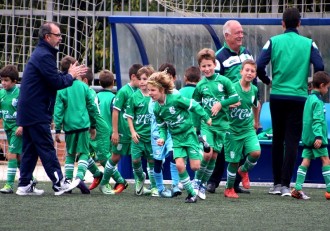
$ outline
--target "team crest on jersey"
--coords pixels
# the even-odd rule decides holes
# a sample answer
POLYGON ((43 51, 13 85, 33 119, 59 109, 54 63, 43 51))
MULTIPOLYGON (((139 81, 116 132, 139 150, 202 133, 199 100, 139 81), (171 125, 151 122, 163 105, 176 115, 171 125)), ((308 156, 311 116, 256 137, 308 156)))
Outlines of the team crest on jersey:
POLYGON ((118 144, 117 146, 117 150, 120 151, 122 148, 122 144, 118 144))
POLYGON ((235 152, 234 151, 230 151, 230 158, 233 159, 234 159, 235 155, 235 152))
POLYGON ((144 107, 144 103, 141 103, 137 106, 140 107, 144 107))
POLYGON ((172 114, 176 114, 174 113, 176 112, 174 107, 173 106, 169 108, 169 112, 172 114))
POLYGON ((15 98, 13 99, 12 100, 12 106, 14 107, 18 106, 17 105, 18 100, 15 98))
POLYGON ((218 84, 218 90, 221 92, 223 92, 223 85, 222 84, 218 84))

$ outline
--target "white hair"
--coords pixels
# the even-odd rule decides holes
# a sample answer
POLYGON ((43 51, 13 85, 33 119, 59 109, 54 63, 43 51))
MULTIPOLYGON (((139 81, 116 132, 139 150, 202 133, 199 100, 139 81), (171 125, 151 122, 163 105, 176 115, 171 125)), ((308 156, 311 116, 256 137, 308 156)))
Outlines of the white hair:
POLYGON ((241 24, 236 20, 228 20, 223 26, 223 36, 225 37, 226 32, 227 34, 231 34, 231 24, 236 23, 241 24))

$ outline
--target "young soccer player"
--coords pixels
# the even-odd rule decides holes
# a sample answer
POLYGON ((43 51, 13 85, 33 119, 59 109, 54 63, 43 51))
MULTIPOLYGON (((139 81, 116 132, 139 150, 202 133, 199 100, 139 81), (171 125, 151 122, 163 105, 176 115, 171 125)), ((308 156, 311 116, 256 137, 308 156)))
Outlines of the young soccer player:
MULTIPOLYGON (((99 92, 97 94, 97 98, 98 100, 100 113, 103 119, 104 119, 108 126, 108 131, 110 136, 109 139, 108 139, 104 138, 108 141, 109 140, 109 145, 103 146, 105 148, 109 147, 109 151, 107 152, 111 152, 111 142, 110 142, 112 131, 112 104, 115 96, 111 91, 113 87, 114 83, 114 76, 112 72, 108 70, 104 70, 100 72, 99 77, 99 82, 103 89, 99 92)), ((94 179, 92 183, 89 187, 90 191, 91 190, 95 188, 100 184, 103 174, 97 167, 93 158, 89 158, 89 170, 95 174, 93 174, 94 178, 94 179)), ((103 165, 103 161, 100 162, 104 168, 105 164, 105 162, 103 165)), ((99 132, 100 131, 97 131, 97 136, 99 132)))
POLYGON ((151 185, 151 192, 150 192, 152 196, 159 196, 154 176, 154 162, 152 152, 151 142, 151 138, 150 134, 151 130, 150 123, 151 115, 148 110, 149 103, 151 98, 148 93, 147 85, 147 81, 149 77, 154 71, 152 67, 147 67, 145 66, 138 70, 137 75, 138 80, 139 78, 139 88, 131 97, 128 106, 127 106, 125 115, 127 118, 132 138, 131 147, 132 164, 135 181, 135 191, 136 195, 142 195, 144 190, 143 189, 146 175, 143 171, 141 157, 144 157, 148 162, 148 173, 151 185))
POLYGON ((133 64, 129 70, 129 74, 130 82, 121 88, 117 93, 113 102, 112 121, 112 133, 111 137, 112 145, 112 153, 106 164, 103 176, 99 187, 101 192, 105 194, 111 195, 120 193, 127 188, 128 184, 118 171, 116 166, 120 160, 122 155, 129 155, 130 151, 131 136, 127 121, 124 117, 125 110, 127 106, 129 97, 136 91, 139 81, 136 75, 138 70, 143 66, 140 64, 133 64), (111 187, 109 181, 111 177, 116 181, 116 183, 113 190, 111 187))
POLYGON ((321 71, 314 73, 312 85, 313 87, 311 94, 309 95, 305 104, 303 115, 303 123, 302 142, 304 146, 302 154, 303 160, 300 166, 298 167, 297 176, 295 187, 291 192, 292 197, 299 199, 311 199, 302 190, 308 168, 312 159, 320 158, 322 162, 322 172, 326 186, 326 190, 325 195, 326 199, 330 200, 330 161, 327 147, 328 141, 327 123, 325 115, 325 107, 322 98, 328 91, 330 84, 330 76, 326 72, 321 71))
POLYGON ((205 48, 198 52, 197 57, 200 70, 205 77, 197 85, 193 95, 193 99, 200 103, 204 109, 212 119, 212 126, 207 126, 206 122, 201 124, 201 134, 204 140, 210 145, 210 152, 204 152, 203 158, 201 162, 201 168, 196 172, 194 182, 194 188, 199 197, 203 199, 207 198, 205 193, 206 189, 205 184, 210 177, 213 171, 217 157, 224 145, 224 141, 225 133, 229 126, 228 117, 226 112, 229 105, 238 102, 238 96, 231 81, 227 78, 219 74, 215 74, 216 63, 214 50, 207 48, 205 48))
POLYGON ((224 192, 224 197, 234 198, 238 198, 238 196, 234 189, 234 184, 236 176, 236 171, 242 178, 243 187, 247 189, 250 188, 250 184, 248 175, 248 171, 252 169, 255 166, 260 155, 260 146, 258 138, 256 134, 256 129, 258 129, 258 100, 257 96, 258 88, 251 83, 256 76, 256 63, 252 60, 245 60, 242 65, 242 68, 240 72, 242 77, 240 81, 235 83, 234 86, 239 96, 240 101, 233 105, 231 105, 228 115, 230 123, 230 127, 226 133, 225 142, 225 158, 228 163, 227 174, 227 181, 226 188, 224 192), (240 160, 244 158, 243 154, 247 157, 243 165, 239 167, 240 160))
POLYGON ((191 170, 197 171, 200 167, 200 160, 202 153, 199 146, 197 136, 193 127, 190 115, 188 111, 191 111, 198 114, 207 124, 211 125, 211 119, 198 103, 183 97, 179 94, 172 94, 174 87, 174 83, 165 72, 156 72, 149 77, 148 84, 148 89, 150 97, 156 102, 155 105, 154 112, 159 129, 160 137, 157 141, 158 145, 162 146, 165 142, 168 130, 172 137, 173 143, 174 158, 175 160, 181 182, 188 193, 185 203, 195 203, 197 200, 197 196, 193 188, 185 166, 185 159, 189 157, 191 170))
MULTIPOLYGON (((54 119, 56 134, 55 138, 57 142, 61 143, 60 134, 62 128, 65 133, 65 138, 67 153, 65 163, 65 174, 67 179, 73 179, 74 165, 77 155, 78 159, 78 168, 76 178, 80 180, 78 187, 83 194, 90 194, 90 192, 84 181, 85 174, 88 166, 90 136, 93 140, 96 135, 95 124, 96 126, 96 117, 99 113, 91 93, 87 85, 77 79, 72 86, 59 91, 57 94, 54 113, 54 119), (72 116, 74 115, 80 115, 78 116, 72 116)), ((72 57, 66 56, 64 59, 72 60, 72 57)))
POLYGON ((19 163, 20 157, 22 150, 22 127, 18 126, 16 122, 16 117, 17 105, 19 94, 19 88, 16 86, 19 76, 16 66, 12 65, 7 65, 0 70, 1 83, 3 88, 1 91, 0 103, 1 117, 3 121, 3 127, 5 131, 7 137, 8 145, 9 150, 6 156, 8 160, 7 177, 6 183, 0 192, 6 194, 13 194, 13 187, 16 174, 19 163))
MULTIPOLYGON (((156 183, 160 197, 169 198, 178 196, 182 194, 181 190, 179 187, 179 174, 173 156, 173 144, 171 136, 168 132, 167 137, 164 145, 162 146, 157 145, 157 141, 159 138, 159 131, 156 120, 154 114, 154 107, 155 103, 152 99, 149 104, 149 112, 151 115, 151 141, 153 153, 154 163, 154 174, 156 183), (170 160, 170 171, 172 183, 171 190, 166 188, 163 183, 163 173, 162 168, 163 164, 166 160, 170 160)), ((176 77, 176 69, 172 64, 168 63, 164 63, 160 65, 158 71, 165 71, 173 83, 175 83, 176 77)), ((173 90, 173 94, 179 94, 179 91, 174 88, 173 90)))

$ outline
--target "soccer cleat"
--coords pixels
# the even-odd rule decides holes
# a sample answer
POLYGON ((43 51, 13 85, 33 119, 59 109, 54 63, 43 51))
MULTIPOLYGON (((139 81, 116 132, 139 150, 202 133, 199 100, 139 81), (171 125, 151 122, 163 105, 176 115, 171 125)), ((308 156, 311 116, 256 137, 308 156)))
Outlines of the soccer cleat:
POLYGON ((206 190, 210 193, 215 193, 216 188, 214 183, 209 183, 208 185, 207 183, 207 187, 206 190))
POLYGON ((78 188, 79 188, 82 194, 90 194, 90 190, 89 189, 86 185, 83 180, 81 180, 77 187, 78 188))
POLYGON ((291 196, 297 199, 300 199, 307 200, 311 198, 307 196, 303 191, 299 191, 295 189, 294 188, 291 192, 291 196))
POLYGON ((12 194, 13 193, 13 189, 11 185, 10 187, 10 185, 6 183, 2 189, 0 189, 0 192, 4 194, 12 194))
POLYGON ((100 172, 101 175, 98 177, 94 177, 92 184, 89 186, 89 190, 92 190, 96 188, 100 183, 103 176, 103 174, 104 173, 100 172))
POLYGON ((198 193, 200 185, 200 181, 196 179, 195 178, 192 182, 192 185, 194 189, 196 195, 198 195, 198 193))
POLYGON ((282 186, 281 191, 281 195, 282 197, 287 196, 291 196, 291 193, 289 188, 285 186, 282 186))
POLYGON ((328 200, 330 200, 330 192, 325 192, 325 198, 328 200))
POLYGON ((271 187, 268 193, 274 195, 281 195, 281 186, 282 188, 281 184, 276 184, 278 185, 273 185, 275 186, 271 187))
POLYGON ((179 185, 172 185, 171 189, 172 193, 172 197, 174 197, 178 196, 182 194, 182 192, 178 186, 179 185))
POLYGON ((124 180, 124 183, 117 183, 115 186, 114 190, 115 194, 119 194, 125 190, 128 186, 128 184, 126 180, 124 180))
POLYGON ((190 194, 186 197, 185 202, 186 203, 196 203, 197 201, 197 195, 194 195, 194 196, 190 194))
POLYGON ((198 194, 197 194, 200 199, 205 200, 206 198, 206 188, 205 184, 200 184, 198 194))
POLYGON ((241 171, 241 167, 240 167, 237 172, 238 172, 238 173, 242 178, 242 184, 245 189, 249 189, 250 187, 250 182, 248 172, 243 172, 241 171))
POLYGON ((241 193, 244 194, 242 193, 249 194, 250 194, 250 191, 242 188, 238 186, 239 187, 234 187, 235 192, 237 193, 241 193))
POLYGON ((143 190, 144 184, 146 177, 146 175, 143 171, 142 180, 138 179, 136 180, 135 185, 135 194, 137 195, 141 195, 143 194, 143 190))
POLYGON ((168 189, 164 188, 161 192, 159 192, 160 197, 167 198, 172 198, 172 191, 168 189))
POLYGON ((238 198, 239 198, 239 197, 235 191, 234 192, 234 188, 226 188, 224 192, 224 196, 230 198, 236 198, 234 199, 238 198))
POLYGON ((56 185, 53 185, 53 190, 55 191, 54 195, 57 196, 62 195, 64 193, 68 192, 72 190, 78 186, 81 180, 78 178, 74 179, 72 182, 67 178, 61 178, 63 179, 59 182, 60 186, 56 185))
POLYGON ((152 188, 151 191, 151 196, 154 197, 159 197, 159 193, 157 188, 152 188))
POLYGON ((185 190, 182 183, 180 181, 178 184, 178 188, 182 191, 185 190))
POLYGON ((17 192, 16 190, 16 194, 21 196, 36 195, 38 196, 43 194, 44 192, 44 190, 37 189, 35 186, 37 185, 31 180, 30 184, 29 184, 26 186, 22 186, 18 187, 17 192))
POLYGON ((141 196, 142 195, 151 195, 151 189, 149 189, 145 187, 143 187, 142 192, 141 196))
POLYGON ((114 195, 115 193, 115 192, 112 188, 110 184, 109 183, 105 185, 101 185, 100 184, 99 189, 103 194, 110 195, 114 195))

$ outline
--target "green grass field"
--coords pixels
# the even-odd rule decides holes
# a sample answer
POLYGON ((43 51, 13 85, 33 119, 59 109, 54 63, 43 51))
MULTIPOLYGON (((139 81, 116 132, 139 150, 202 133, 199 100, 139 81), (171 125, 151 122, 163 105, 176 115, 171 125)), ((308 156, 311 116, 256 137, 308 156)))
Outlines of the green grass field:
MULTIPOLYGON (((9 195, 0 194, 0 231, 15 230, 45 230, 49 231, 56 230, 179 230, 292 230, 329 230, 329 220, 330 202, 324 198, 324 189, 307 188, 305 192, 312 197, 309 201, 298 200, 288 197, 284 198, 267 194, 269 188, 261 187, 251 187, 251 194, 240 195, 240 199, 228 199, 223 196, 223 186, 214 194, 208 194, 205 201, 200 200, 195 204, 185 204, 184 200, 186 196, 185 192, 181 196, 170 199, 134 195, 134 187, 131 183, 129 188, 120 195, 107 196, 100 193, 98 189, 93 190, 90 195, 81 195, 79 189, 75 189, 73 193, 57 197, 53 195, 50 183, 40 182, 38 186, 46 191, 44 196, 32 196, 24 197, 13 194, 9 195)), ((0 182, 2 186, 4 182, 0 182)))

